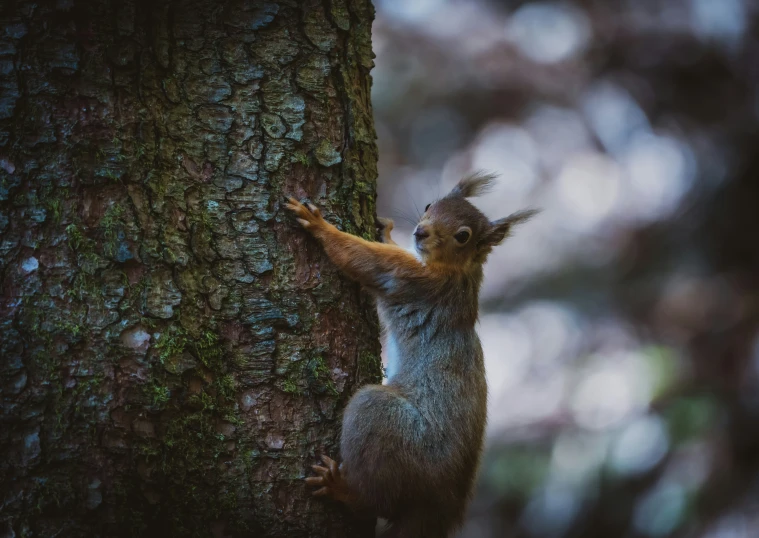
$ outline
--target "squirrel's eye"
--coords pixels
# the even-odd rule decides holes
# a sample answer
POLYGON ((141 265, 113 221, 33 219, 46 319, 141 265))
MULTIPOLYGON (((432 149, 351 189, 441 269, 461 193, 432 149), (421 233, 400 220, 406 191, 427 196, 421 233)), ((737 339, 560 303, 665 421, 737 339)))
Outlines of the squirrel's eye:
POLYGON ((425 208, 425 212, 428 211, 428 210, 431 205, 432 204, 427 204, 425 208))
POLYGON ((462 244, 462 245, 467 243, 470 238, 471 234, 469 230, 467 229, 460 229, 454 236, 454 237, 458 243, 462 244))

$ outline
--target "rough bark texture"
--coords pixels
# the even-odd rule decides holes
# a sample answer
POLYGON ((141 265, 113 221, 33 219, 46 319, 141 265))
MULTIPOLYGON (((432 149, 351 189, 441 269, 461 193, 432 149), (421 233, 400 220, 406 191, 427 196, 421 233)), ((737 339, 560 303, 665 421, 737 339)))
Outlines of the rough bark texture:
POLYGON ((380 376, 378 329, 373 307, 356 286, 340 277, 282 207, 282 194, 312 198, 345 230, 368 236, 374 231, 376 150, 369 98, 372 6, 368 0, 281 1, 145 0, 9 2, 0 5, 0 383, 3 392, 0 416, 0 536, 368 536, 372 523, 355 522, 327 502, 312 499, 301 481, 320 453, 336 454, 341 409, 358 385, 380 376))

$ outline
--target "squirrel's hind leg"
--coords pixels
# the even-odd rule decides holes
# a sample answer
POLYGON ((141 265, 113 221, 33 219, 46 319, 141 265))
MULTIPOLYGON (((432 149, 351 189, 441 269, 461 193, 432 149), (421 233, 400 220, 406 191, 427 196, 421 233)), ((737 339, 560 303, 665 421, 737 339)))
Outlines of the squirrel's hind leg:
POLYGON ((353 397, 344 411, 341 445, 344 475, 350 487, 355 489, 365 503, 379 516, 390 517, 402 511, 407 500, 415 498, 418 493, 422 493, 429 474, 424 440, 425 422, 418 409, 392 386, 371 385, 361 388, 353 397))

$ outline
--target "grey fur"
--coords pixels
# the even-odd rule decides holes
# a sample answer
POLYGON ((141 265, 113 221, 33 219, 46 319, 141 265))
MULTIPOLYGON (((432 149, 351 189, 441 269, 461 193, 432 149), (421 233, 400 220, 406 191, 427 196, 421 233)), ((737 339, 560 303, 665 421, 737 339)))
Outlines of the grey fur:
POLYGON ((474 482, 479 461, 485 427, 487 391, 481 345, 475 330, 477 296, 481 279, 481 271, 465 282, 454 282, 432 294, 419 293, 414 300, 378 296, 378 307, 388 338, 393 338, 398 347, 400 365, 387 387, 373 386, 363 388, 351 400, 344 415, 341 451, 345 478, 351 488, 359 493, 362 503, 374 507, 377 514, 390 519, 392 526, 386 537, 443 538, 462 522, 474 482))
POLYGON ((462 178, 452 190, 450 194, 456 196, 460 196, 467 198, 480 196, 490 191, 498 175, 483 171, 477 171, 462 178))

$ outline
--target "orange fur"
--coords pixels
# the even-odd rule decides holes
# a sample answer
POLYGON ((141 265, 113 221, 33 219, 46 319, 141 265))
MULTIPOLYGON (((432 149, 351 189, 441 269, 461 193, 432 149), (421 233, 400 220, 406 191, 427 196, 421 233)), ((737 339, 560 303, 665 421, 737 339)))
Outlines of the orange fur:
POLYGON ((378 221, 382 227, 382 242, 387 244, 396 245, 398 244, 391 238, 391 233, 394 227, 394 222, 393 220, 381 217, 378 217, 378 221))
POLYGON ((410 253, 393 243, 385 243, 371 242, 364 239, 341 231, 323 219, 319 210, 313 204, 308 207, 290 197, 287 207, 295 214, 302 226, 321 242, 331 261, 348 276, 370 289, 378 289, 383 287, 383 283, 392 278, 411 279, 418 278, 423 279, 432 277, 429 267, 424 265, 410 253))

